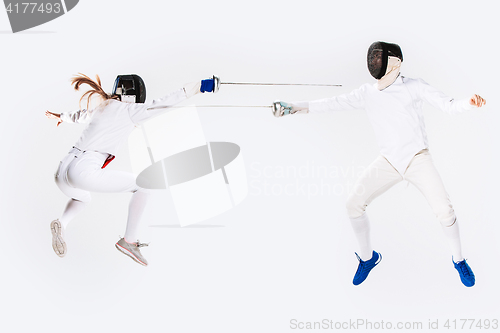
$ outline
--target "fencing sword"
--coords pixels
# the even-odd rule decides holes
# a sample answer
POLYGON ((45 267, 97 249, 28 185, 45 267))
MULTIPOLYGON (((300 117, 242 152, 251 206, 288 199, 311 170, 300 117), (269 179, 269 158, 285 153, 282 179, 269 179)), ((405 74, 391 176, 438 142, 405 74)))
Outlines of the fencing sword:
MULTIPOLYGON (((279 100, 275 100, 272 105, 194 105, 194 107, 199 108, 271 108, 272 112, 275 117, 280 117, 287 114, 292 114, 296 112, 292 112, 292 106, 279 100)), ((191 106, 180 106, 174 105, 172 106, 161 106, 148 108, 147 110, 161 109, 166 108, 185 108, 191 106)))
POLYGON ((163 106, 151 107, 146 110, 150 110, 168 108, 184 108, 188 107, 205 108, 273 108, 273 106, 267 105, 187 105, 183 106, 174 105, 170 106, 163 106))
POLYGON ((226 85, 242 85, 265 86, 321 86, 340 87, 343 85, 339 84, 328 84, 306 83, 271 83, 249 82, 222 82, 218 76, 214 75, 213 74, 214 86, 214 93, 218 91, 221 85, 225 84, 226 85))
MULTIPOLYGON (((219 76, 213 75, 212 79, 214 80, 214 88, 213 93, 219 92, 220 85, 224 84, 231 85, 247 85, 270 86, 322 86, 341 87, 341 84, 327 84, 305 83, 267 83, 245 82, 221 82, 219 76)), ((261 105, 197 105, 194 107, 201 108, 267 108, 271 108, 273 113, 277 117, 284 115, 282 114, 287 114, 292 113, 291 106, 284 106, 279 100, 270 105, 265 106, 261 105)), ((160 106, 148 108, 148 110, 160 109, 165 108, 181 108, 187 106, 160 106)))

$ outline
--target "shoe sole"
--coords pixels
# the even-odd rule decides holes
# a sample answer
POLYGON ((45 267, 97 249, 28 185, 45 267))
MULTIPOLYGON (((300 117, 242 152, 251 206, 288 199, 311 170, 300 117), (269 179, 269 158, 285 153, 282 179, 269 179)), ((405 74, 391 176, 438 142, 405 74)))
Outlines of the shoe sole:
POLYGON ((121 246, 117 243, 116 242, 115 246, 118 250, 126 255, 132 259, 136 262, 143 266, 147 266, 147 264, 143 262, 139 259, 131 252, 125 248, 121 246))
POLYGON ((52 246, 55 253, 60 257, 64 257, 67 252, 67 249, 66 244, 62 238, 59 234, 61 231, 61 226, 59 221, 53 221, 50 226, 51 227, 52 237, 52 246))

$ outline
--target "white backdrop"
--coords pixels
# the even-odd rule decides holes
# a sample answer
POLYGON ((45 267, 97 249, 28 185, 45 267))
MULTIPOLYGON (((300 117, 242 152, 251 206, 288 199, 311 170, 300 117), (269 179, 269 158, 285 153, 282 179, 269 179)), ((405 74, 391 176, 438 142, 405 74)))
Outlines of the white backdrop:
MULTIPOLYGON (((335 322, 364 319, 374 322, 422 322, 424 330, 437 319, 441 328, 447 319, 499 319, 498 250, 498 141, 498 44, 495 38, 500 28, 495 1, 267 1, 110 1, 82 0, 71 12, 51 22, 21 33, 11 34, 6 12, 0 14, 2 117, 0 133, 3 156, 1 202, 3 272, 1 278, 0 326, 4 332, 113 332, 117 330, 159 332, 296 332, 290 321, 315 322, 325 319, 335 322), (446 185, 461 224, 464 252, 476 275, 477 283, 473 288, 462 287, 440 228, 424 199, 414 187, 401 183, 370 205, 374 246, 385 258, 364 284, 354 288, 352 281, 357 265, 354 253, 356 245, 344 208, 347 194, 360 173, 378 154, 375 138, 364 111, 316 115, 298 115, 275 120, 269 109, 204 109, 199 112, 207 141, 231 141, 240 144, 248 173, 250 195, 233 210, 189 228, 179 228, 168 193, 157 194, 146 210, 142 242, 152 242, 143 252, 151 264, 145 269, 116 251, 113 244, 124 231, 130 194, 94 194, 92 203, 67 228, 68 255, 61 260, 52 251, 49 223, 60 215, 67 200, 52 180, 59 161, 76 141, 83 126, 63 124, 58 127, 44 117, 44 110, 59 112, 78 109, 79 93, 73 92, 68 80, 74 73, 99 74, 108 92, 117 74, 137 73, 146 81, 148 100, 161 96, 187 83, 217 74, 225 81, 343 83, 343 88, 267 87, 223 86, 217 95, 196 95, 189 104, 271 105, 273 100, 311 100, 348 92, 372 79, 366 68, 366 49, 376 39, 398 43, 404 52, 403 75, 422 78, 455 98, 466 98, 477 92, 487 99, 486 107, 453 118, 427 105, 425 113, 431 153, 446 185)), ((130 170, 127 147, 109 167, 130 170)))

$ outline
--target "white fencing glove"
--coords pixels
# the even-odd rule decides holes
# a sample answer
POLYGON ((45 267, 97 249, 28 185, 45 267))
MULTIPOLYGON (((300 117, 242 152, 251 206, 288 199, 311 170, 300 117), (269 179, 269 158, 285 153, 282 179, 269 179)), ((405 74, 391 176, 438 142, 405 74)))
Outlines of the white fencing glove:
POLYGON ((308 106, 309 108, 309 104, 308 102, 304 102, 288 103, 281 101, 278 100, 273 103, 273 113, 275 117, 281 117, 289 114, 302 113, 308 113, 309 111, 308 106))

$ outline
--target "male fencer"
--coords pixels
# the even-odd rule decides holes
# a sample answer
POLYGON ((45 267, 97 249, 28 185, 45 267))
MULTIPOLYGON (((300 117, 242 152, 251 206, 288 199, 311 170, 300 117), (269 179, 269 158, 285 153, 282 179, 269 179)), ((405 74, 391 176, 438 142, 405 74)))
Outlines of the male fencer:
POLYGON ((357 181, 347 200, 347 212, 359 245, 359 253, 356 253, 359 264, 353 280, 353 285, 359 285, 366 279, 369 273, 382 259, 381 254, 373 250, 370 238, 370 224, 365 208, 376 198, 401 181, 406 180, 416 186, 425 197, 440 223, 451 248, 453 263, 464 285, 471 288, 475 283, 475 276, 462 254, 458 221, 448 195, 430 154, 422 111, 423 101, 452 115, 481 107, 487 103, 480 95, 473 95, 470 99, 456 100, 447 96, 421 79, 412 79, 399 75, 403 57, 400 45, 378 41, 370 45, 367 55, 367 63, 370 74, 378 81, 374 84, 365 84, 348 94, 309 102, 275 103, 274 112, 275 116, 299 113, 317 113, 342 110, 365 109, 374 130, 381 154, 365 171, 357 181))

